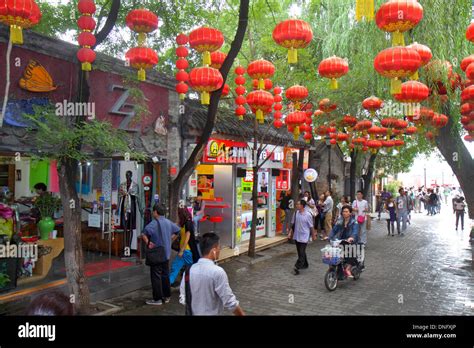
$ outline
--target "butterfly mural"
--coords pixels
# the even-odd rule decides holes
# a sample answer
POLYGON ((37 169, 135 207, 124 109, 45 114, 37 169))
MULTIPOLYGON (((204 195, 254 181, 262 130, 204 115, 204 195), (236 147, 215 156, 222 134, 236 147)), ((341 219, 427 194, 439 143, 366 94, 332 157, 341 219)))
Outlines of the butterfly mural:
POLYGON ((31 59, 23 74, 23 77, 19 80, 19 84, 21 88, 31 92, 48 92, 56 90, 58 86, 54 86, 53 81, 50 75, 46 69, 39 63, 35 60, 31 59))

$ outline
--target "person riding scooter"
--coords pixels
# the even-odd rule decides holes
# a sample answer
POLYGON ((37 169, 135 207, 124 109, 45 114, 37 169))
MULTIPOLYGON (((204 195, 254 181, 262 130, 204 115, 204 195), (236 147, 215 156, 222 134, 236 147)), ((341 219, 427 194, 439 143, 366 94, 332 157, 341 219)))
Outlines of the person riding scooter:
MULTIPOLYGON (((357 243, 358 237, 358 227, 355 219, 352 215, 352 207, 348 205, 341 207, 342 217, 333 228, 329 236, 329 240, 333 241, 337 239, 342 240, 346 240, 349 244, 357 243)), ((356 258, 346 258, 346 266, 344 270, 345 274, 348 278, 354 278, 351 272, 352 266, 356 263, 356 258)))

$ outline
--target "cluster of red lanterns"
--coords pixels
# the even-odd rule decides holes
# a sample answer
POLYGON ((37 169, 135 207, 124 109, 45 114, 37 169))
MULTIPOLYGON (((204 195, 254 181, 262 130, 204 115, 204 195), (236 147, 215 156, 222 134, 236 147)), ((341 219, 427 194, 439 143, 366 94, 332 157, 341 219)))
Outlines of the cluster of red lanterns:
POLYGON ((246 109, 244 105, 248 102, 245 97, 246 90, 244 85, 245 85, 246 80, 244 76, 245 72, 245 68, 239 65, 235 70, 236 77, 235 80, 236 85, 235 92, 237 96, 235 100, 236 107, 235 114, 238 116, 239 120, 243 120, 243 117, 246 113, 246 109))
POLYGON ((189 66, 189 63, 187 59, 189 52, 185 46, 188 42, 188 36, 182 33, 177 36, 176 41, 178 45, 176 50, 176 54, 178 58, 175 64, 178 71, 176 75, 176 80, 179 82, 176 86, 176 91, 179 95, 180 100, 184 100, 189 88, 186 82, 189 80, 189 75, 186 70, 189 66))
POLYGON ((10 41, 14 44, 23 45, 23 29, 28 29, 38 24, 42 16, 40 9, 35 0, 26 0, 18 1, 4 0, 0 2, 0 23, 10 26, 10 41))
MULTIPOLYGON (((218 29, 207 27, 201 27, 192 31, 189 35, 189 46, 203 55, 203 67, 200 67, 192 69, 189 76, 189 82, 191 87, 195 90, 201 93, 201 105, 210 105, 210 93, 220 89, 224 83, 223 78, 219 70, 212 66, 212 62, 211 53, 219 50, 222 46, 224 42, 223 34, 218 29)), ((219 55, 214 55, 215 63, 217 66, 221 65, 226 58, 219 55)), ((228 93, 230 87, 227 87, 226 92, 228 93)))
POLYGON ((297 53, 297 49, 305 48, 309 45, 313 38, 313 35, 311 27, 308 23, 302 20, 294 19, 290 19, 281 22, 274 28, 272 36, 275 42, 288 50, 288 64, 294 64, 298 62, 297 53))
MULTIPOLYGON (((465 88, 462 92, 461 97, 462 102, 461 109, 461 123, 463 127, 468 133, 464 138, 466 141, 470 142, 474 141, 474 85, 470 85, 465 88)), ((470 80, 474 79, 474 55, 470 55, 462 60, 461 64, 461 68, 466 74, 467 79, 470 80)), ((474 43, 474 21, 468 27, 466 31, 466 39, 474 43)))
POLYGON ((279 87, 275 87, 273 90, 274 98, 274 102, 273 106, 274 114, 273 113, 274 121, 274 125, 277 129, 282 127, 283 126, 283 122, 281 121, 282 117, 282 111, 281 113, 282 107, 282 95, 281 97, 282 89, 279 87))
POLYGON ((128 50, 125 56, 128 63, 134 68, 138 70, 138 81, 146 81, 146 70, 151 68, 158 64, 158 60, 159 60, 157 52, 151 48, 145 46, 146 44, 146 35, 154 31, 158 28, 158 17, 152 12, 146 9, 136 9, 129 12, 126 18, 126 23, 129 28, 130 29, 138 34, 138 46, 128 50))
POLYGON ((265 90, 265 79, 270 79, 273 75, 275 71, 274 65, 270 62, 264 59, 260 59, 250 63, 247 68, 247 74, 253 79, 258 80, 258 89, 247 94, 247 103, 250 107, 253 113, 255 113, 257 121, 260 123, 264 123, 265 115, 271 113, 274 101, 274 96, 269 92, 265 90))
POLYGON ((96 58, 96 54, 92 48, 96 43, 96 39, 92 32, 96 26, 96 22, 92 16, 93 16, 96 11, 96 6, 94 0, 80 0, 78 3, 78 9, 82 16, 78 20, 77 24, 81 32, 78 37, 78 44, 82 47, 77 53, 77 57, 81 64, 82 71, 91 71, 92 65, 96 58))
POLYGON ((313 124, 312 116, 313 112, 312 111, 313 105, 310 103, 306 103, 302 108, 306 115, 305 124, 301 127, 302 129, 305 133, 303 137, 304 138, 306 143, 310 143, 310 142, 313 137, 313 133, 312 122, 313 124))

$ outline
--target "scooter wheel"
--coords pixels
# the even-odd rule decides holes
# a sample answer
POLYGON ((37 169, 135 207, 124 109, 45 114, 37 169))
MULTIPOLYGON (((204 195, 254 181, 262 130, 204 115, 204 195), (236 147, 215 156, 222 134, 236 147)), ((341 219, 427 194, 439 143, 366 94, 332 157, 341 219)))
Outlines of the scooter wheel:
POLYGON ((359 268, 358 267, 354 267, 351 271, 351 272, 353 276, 354 281, 359 279, 361 274, 361 272, 359 268))
POLYGON ((338 280, 337 277, 337 272, 334 270, 328 270, 325 275, 325 279, 324 280, 326 288, 330 291, 334 291, 337 287, 338 280))

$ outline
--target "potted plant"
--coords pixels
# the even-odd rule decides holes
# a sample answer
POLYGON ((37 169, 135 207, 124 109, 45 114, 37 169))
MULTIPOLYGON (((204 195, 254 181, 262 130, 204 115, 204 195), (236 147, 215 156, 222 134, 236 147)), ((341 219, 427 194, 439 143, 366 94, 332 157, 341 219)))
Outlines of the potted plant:
POLYGON ((40 237, 43 241, 49 239, 50 233, 54 230, 55 224, 53 218, 52 218, 55 211, 59 209, 60 205, 60 199, 53 196, 49 194, 43 194, 36 199, 34 205, 39 211, 41 215, 41 219, 38 223, 38 228, 40 232, 40 237))

